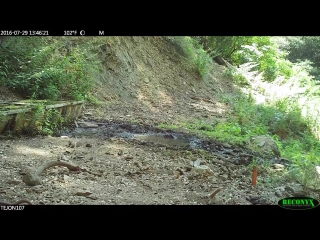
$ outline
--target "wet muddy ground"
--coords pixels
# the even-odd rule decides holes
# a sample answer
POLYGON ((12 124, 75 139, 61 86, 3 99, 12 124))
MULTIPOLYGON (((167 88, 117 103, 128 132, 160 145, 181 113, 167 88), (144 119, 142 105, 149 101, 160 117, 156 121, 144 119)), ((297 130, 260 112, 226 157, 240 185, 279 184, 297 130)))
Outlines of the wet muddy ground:
POLYGON ((234 164, 242 164, 247 165, 252 162, 253 157, 260 157, 260 164, 264 161, 269 161, 271 164, 276 163, 287 165, 291 163, 283 159, 272 156, 263 156, 257 152, 253 152, 243 146, 233 146, 209 139, 203 139, 193 134, 189 134, 177 131, 164 129, 151 126, 130 123, 130 122, 117 121, 95 122, 93 119, 89 122, 80 121, 76 127, 60 132, 60 136, 76 137, 79 138, 86 136, 97 137, 102 139, 115 138, 133 142, 142 145, 151 144, 157 146, 161 146, 173 149, 188 150, 203 150, 225 161, 228 161, 234 164))

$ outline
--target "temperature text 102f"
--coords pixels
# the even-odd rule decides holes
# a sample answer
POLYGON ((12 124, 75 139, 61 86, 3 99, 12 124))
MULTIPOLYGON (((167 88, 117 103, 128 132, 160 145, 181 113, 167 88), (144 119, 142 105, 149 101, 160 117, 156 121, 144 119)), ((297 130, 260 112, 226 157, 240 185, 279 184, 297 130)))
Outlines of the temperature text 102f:
POLYGON ((77 34, 77 31, 75 30, 67 30, 65 31, 64 32, 64 36, 73 36, 77 34))

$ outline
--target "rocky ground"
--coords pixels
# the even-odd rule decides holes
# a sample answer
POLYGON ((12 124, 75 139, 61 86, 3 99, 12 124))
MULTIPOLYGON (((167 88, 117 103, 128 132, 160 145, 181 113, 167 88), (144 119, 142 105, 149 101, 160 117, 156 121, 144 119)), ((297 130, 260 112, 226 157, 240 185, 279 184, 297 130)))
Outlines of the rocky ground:
MULTIPOLYGON (((240 146, 233 146, 193 135, 182 127, 173 131, 165 130, 157 127, 159 123, 174 124, 180 126, 182 122, 203 120, 210 124, 217 121, 223 121, 232 114, 227 103, 220 101, 220 95, 233 94, 237 90, 224 74, 225 68, 214 64, 212 71, 203 81, 180 61, 175 51, 161 38, 119 37, 100 53, 105 59, 105 69, 101 70, 94 93, 104 103, 98 107, 85 105, 82 115, 75 124, 53 137, 26 137, 3 136, 0 140, 0 201, 12 203, 22 199, 27 199, 33 204, 114 205, 133 204, 199 205, 208 204, 222 205, 229 204, 249 205, 256 204, 276 204, 279 199, 290 196, 306 195, 319 199, 319 193, 304 188, 298 183, 283 176, 283 166, 270 168, 259 166, 257 185, 252 185, 252 153, 240 146), (41 183, 35 186, 28 186, 23 180, 26 172, 38 168, 41 164, 53 161, 62 161, 78 167, 74 172, 63 166, 54 166, 47 169, 40 175, 41 183)), ((274 164, 278 158, 274 156, 262 160, 269 161, 274 164)), ((2 98, 9 101, 9 97, 2 98)))

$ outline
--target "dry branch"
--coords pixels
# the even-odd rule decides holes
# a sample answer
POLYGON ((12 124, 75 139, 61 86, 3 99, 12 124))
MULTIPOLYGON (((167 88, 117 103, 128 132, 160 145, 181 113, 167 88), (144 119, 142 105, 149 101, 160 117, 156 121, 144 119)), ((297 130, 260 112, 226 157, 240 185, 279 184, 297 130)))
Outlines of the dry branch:
POLYGON ((41 180, 39 176, 47 169, 54 166, 62 166, 66 167, 71 171, 78 171, 81 169, 77 166, 75 166, 69 163, 61 161, 53 161, 49 162, 46 162, 44 163, 40 166, 38 168, 34 173, 31 171, 26 172, 26 173, 23 178, 23 182, 27 185, 29 186, 33 186, 41 184, 41 180))
POLYGON ((0 205, 19 205, 23 203, 27 203, 28 205, 32 205, 32 204, 29 200, 23 199, 20 200, 14 203, 10 203, 2 201, 0 201, 0 205))

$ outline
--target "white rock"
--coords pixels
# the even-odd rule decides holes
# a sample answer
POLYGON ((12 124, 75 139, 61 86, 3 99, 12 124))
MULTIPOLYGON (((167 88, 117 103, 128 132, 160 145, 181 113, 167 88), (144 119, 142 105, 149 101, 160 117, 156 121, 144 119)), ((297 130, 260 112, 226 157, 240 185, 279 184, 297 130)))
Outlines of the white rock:
POLYGON ((198 174, 202 174, 207 176, 211 176, 215 174, 213 172, 208 166, 204 165, 200 165, 198 166, 194 166, 194 168, 192 168, 192 171, 198 174))
POLYGON ((96 124, 84 122, 80 124, 82 125, 80 126, 87 128, 95 128, 100 127, 96 124))
POLYGON ((276 169, 282 169, 282 170, 286 167, 284 165, 280 164, 273 164, 272 167, 276 169))
POLYGON ((66 175, 64 175, 64 181, 69 181, 70 179, 70 177, 66 175))

